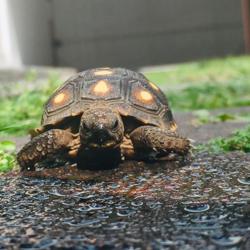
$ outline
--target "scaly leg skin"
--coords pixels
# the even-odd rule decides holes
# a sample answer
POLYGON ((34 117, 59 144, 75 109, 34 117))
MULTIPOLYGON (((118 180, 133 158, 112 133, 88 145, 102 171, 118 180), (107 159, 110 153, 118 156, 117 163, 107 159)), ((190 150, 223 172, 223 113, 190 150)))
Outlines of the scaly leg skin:
POLYGON ((183 156, 187 155, 191 147, 190 142, 188 139, 180 137, 179 135, 173 132, 165 130, 152 126, 143 126, 136 129, 130 134, 130 138, 134 147, 135 157, 144 160, 175 160, 179 156, 183 156))
POLYGON ((45 132, 35 137, 20 150, 17 155, 17 160, 22 170, 35 170, 35 164, 43 162, 44 160, 51 159, 53 160, 57 155, 66 156, 70 157, 70 153, 75 152, 77 143, 73 143, 78 140, 75 135, 67 131, 58 129, 52 129, 45 132))

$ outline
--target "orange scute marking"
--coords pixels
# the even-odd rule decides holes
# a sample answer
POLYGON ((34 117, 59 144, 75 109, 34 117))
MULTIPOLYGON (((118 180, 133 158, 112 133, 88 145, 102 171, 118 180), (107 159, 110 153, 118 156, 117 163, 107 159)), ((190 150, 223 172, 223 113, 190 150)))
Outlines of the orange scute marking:
POLYGON ((111 75, 113 73, 112 70, 104 69, 100 70, 99 70, 95 72, 94 71, 94 75, 98 76, 107 75, 111 75))
POLYGON ((53 102, 54 104, 58 104, 62 103, 65 99, 66 97, 65 93, 60 93, 54 97, 53 102))
POLYGON ((104 95, 108 93, 109 93, 111 87, 107 81, 101 80, 102 81, 98 81, 94 87, 93 90, 94 93, 98 95, 104 95))
POLYGON ((147 91, 143 90, 142 89, 139 93, 140 97, 140 101, 141 100, 145 102, 150 102, 154 99, 153 98, 152 94, 147 91))
POLYGON ((160 89, 154 84, 155 83, 150 82, 149 83, 153 89, 158 90, 160 89))

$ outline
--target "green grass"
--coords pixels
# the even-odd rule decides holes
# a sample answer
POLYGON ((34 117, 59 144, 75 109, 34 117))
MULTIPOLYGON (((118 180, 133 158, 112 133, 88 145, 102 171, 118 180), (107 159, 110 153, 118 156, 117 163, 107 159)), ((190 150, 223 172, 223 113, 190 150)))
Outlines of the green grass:
POLYGON ((211 109, 229 107, 250 106, 250 56, 242 56, 240 57, 230 57, 223 59, 214 59, 200 62, 181 64, 170 68, 160 72, 149 72, 144 74, 153 82, 157 83, 165 91, 170 103, 174 110, 184 110, 211 109))
POLYGON ((215 59, 205 60, 191 63, 187 63, 175 65, 160 71, 146 72, 146 76, 152 81, 160 85, 163 84, 173 85, 184 84, 196 84, 211 83, 226 84, 235 80, 240 80, 244 78, 248 79, 250 72, 250 56, 239 56, 237 57, 231 57, 215 59))
POLYGON ((230 82, 226 85, 211 84, 211 83, 193 86, 189 86, 183 89, 176 91, 172 90, 167 93, 168 98, 171 105, 174 109, 189 111, 189 110, 206 109, 211 109, 233 107, 250 106, 250 78, 246 81, 238 81, 230 82))
POLYGON ((43 110, 43 106, 46 101, 51 94, 56 88, 59 84, 58 76, 51 76, 48 81, 48 84, 43 88, 36 91, 26 91, 21 95, 3 99, 0 103, 0 136, 7 135, 22 135, 28 133, 28 131, 38 126, 39 126, 43 110))
POLYGON ((15 155, 14 153, 15 149, 15 145, 13 142, 9 141, 1 141, 0 144, 0 173, 5 172, 7 172, 13 169, 16 165, 15 155))
POLYGON ((217 138, 212 140, 207 144, 203 145, 198 148, 198 150, 208 150, 211 152, 233 151, 237 150, 250 153, 250 126, 249 126, 244 129, 240 130, 237 130, 231 137, 227 138, 217 138))
MULTIPOLYGON (((55 75, 51 75, 48 80, 48 84, 44 87, 36 91, 28 91, 24 92, 21 96, 14 96, 10 98, 6 98, 0 101, 0 136, 6 136, 13 135, 17 136, 26 134, 32 129, 39 126, 43 109, 44 104, 50 95, 60 83, 58 77, 55 75)), ((15 145, 12 141, 0 141, 0 173, 7 172, 11 170, 16 166, 15 145)), ((34 72, 31 72, 26 78, 27 82, 33 80, 36 76, 34 72)))
POLYGON ((34 91, 32 92, 26 93, 17 98, 12 98, 4 100, 0 104, 0 125, 1 135, 10 134, 20 135, 35 127, 39 124, 39 120, 41 119, 41 114, 43 105, 46 100, 46 96, 40 93, 34 91))
POLYGON ((216 123, 229 121, 242 122, 250 122, 250 114, 246 112, 236 113, 238 114, 224 113, 226 112, 219 113, 215 115, 211 114, 211 112, 207 110, 197 110, 192 113, 195 115, 195 119, 193 119, 192 124, 193 124, 197 126, 204 124, 211 123, 216 123))

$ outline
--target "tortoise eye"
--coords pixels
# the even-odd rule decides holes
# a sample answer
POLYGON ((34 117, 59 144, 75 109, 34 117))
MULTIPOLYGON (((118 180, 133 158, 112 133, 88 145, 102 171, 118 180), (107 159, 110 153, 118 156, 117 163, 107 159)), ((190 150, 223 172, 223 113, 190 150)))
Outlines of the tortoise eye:
POLYGON ((117 129, 119 124, 119 122, 120 121, 116 120, 113 125, 113 129, 117 129))
POLYGON ((86 126, 85 122, 82 123, 82 128, 86 131, 90 130, 89 129, 87 125, 86 126))

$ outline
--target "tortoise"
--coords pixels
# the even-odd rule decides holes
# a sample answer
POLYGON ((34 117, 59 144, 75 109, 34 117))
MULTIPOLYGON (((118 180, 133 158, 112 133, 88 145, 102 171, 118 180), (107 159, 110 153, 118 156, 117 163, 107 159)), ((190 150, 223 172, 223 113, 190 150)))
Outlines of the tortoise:
POLYGON ((26 145, 17 153, 17 160, 22 170, 35 170, 38 163, 49 161, 53 162, 58 158, 75 161, 82 168, 94 168, 98 166, 103 167, 112 163, 116 164, 123 160, 130 159, 145 161, 151 161, 175 159, 179 156, 186 156, 191 148, 190 140, 177 134, 177 126, 170 109, 167 99, 161 90, 141 73, 122 68, 97 68, 80 72, 69 79, 53 93, 45 105, 40 128, 36 129, 36 133, 26 145))

